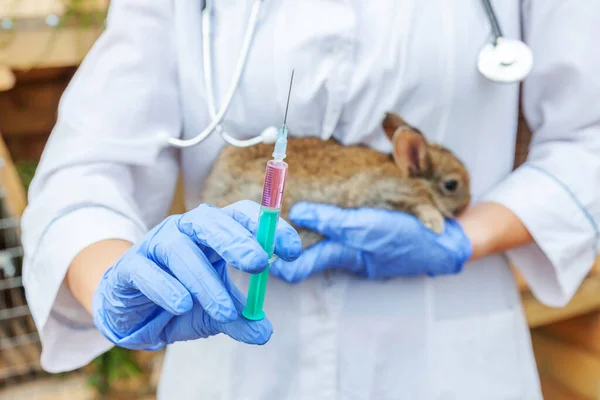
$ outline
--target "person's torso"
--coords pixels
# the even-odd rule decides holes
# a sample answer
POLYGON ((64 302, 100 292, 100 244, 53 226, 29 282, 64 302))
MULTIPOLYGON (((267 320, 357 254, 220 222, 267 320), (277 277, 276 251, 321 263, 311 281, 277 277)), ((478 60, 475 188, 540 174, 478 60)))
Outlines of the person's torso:
MULTIPOLYGON (((380 126, 383 114, 391 109, 422 130, 428 138, 448 146, 463 160, 473 175, 473 193, 476 198, 506 176, 512 167, 518 112, 518 84, 506 85, 488 81, 477 71, 477 58, 480 48, 491 39, 491 28, 480 0, 470 0, 467 5, 445 0, 418 2, 413 0, 365 2, 357 0, 337 1, 264 1, 260 19, 240 84, 226 115, 224 125, 232 136, 242 138, 257 136, 267 126, 279 126, 283 121, 291 71, 296 69, 287 125, 292 136, 334 137, 345 144, 362 143, 382 151, 390 151, 390 145, 380 126)), ((203 79, 201 1, 184 0, 176 3, 175 34, 179 60, 179 78, 184 121, 183 138, 191 138, 200 133, 210 122, 203 79)), ((221 105, 233 78, 253 1, 216 1, 212 35, 214 85, 217 108, 221 105)), ((188 193, 188 207, 198 204, 203 181, 212 162, 225 142, 216 134, 203 143, 181 151, 186 187, 198 189, 188 193)), ((495 6, 505 34, 510 37, 520 37, 520 0, 512 0, 495 6)))
MULTIPOLYGON (((223 336, 170 346, 161 387, 161 398, 196 399, 535 399, 540 397, 526 326, 512 275, 503 256, 495 256, 468 265, 462 274, 452 277, 396 279, 375 283, 336 273, 316 276, 294 287, 272 278, 269 282, 265 308, 276 332, 267 346, 243 346, 223 336)), ((391 149, 379 125, 385 111, 394 111, 422 130, 429 139, 451 148, 465 163, 471 174, 474 201, 511 172, 518 114, 518 85, 503 85, 487 81, 477 70, 478 51, 490 38, 491 28, 480 0, 450 1, 383 0, 370 3, 358 0, 266 1, 241 81, 223 124, 232 136, 246 138, 259 134, 265 127, 282 123, 291 71, 296 70, 287 123, 291 136, 334 137, 345 144, 365 144, 383 152, 391 149)), ((190 138, 201 132, 210 122, 203 82, 201 1, 177 0, 175 30, 184 123, 183 137, 190 138)), ((230 86, 253 1, 215 1, 213 48, 213 75, 218 109, 230 86)), ((180 152, 188 209, 199 205, 204 178, 225 142, 216 133, 202 144, 180 152)), ((520 37, 520 0, 494 3, 506 36, 520 37)), ((248 276, 232 270, 232 276, 243 291, 248 285, 248 276)))

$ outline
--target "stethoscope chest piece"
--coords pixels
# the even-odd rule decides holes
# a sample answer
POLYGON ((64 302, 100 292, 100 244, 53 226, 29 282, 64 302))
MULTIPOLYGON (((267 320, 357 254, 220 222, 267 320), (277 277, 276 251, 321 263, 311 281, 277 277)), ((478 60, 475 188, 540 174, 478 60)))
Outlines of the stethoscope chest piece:
POLYGON ((505 83, 512 83, 522 81, 531 71, 533 64, 533 56, 531 50, 526 44, 519 40, 513 40, 502 37, 498 37, 495 43, 487 43, 482 49, 479 55, 478 62, 478 69, 486 78, 496 82, 505 83))

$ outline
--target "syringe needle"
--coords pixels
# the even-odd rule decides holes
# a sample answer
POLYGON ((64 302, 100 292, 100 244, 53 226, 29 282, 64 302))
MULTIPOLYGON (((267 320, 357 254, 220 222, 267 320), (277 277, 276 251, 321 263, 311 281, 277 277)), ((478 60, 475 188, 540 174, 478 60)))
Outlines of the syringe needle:
POLYGON ((274 159, 282 161, 286 156, 287 140, 288 132, 286 124, 287 120, 288 111, 290 100, 294 75, 294 70, 293 68, 291 76, 289 89, 283 124, 278 132, 276 139, 275 146, 273 154, 274 159))
POLYGON ((287 102, 285 112, 284 120, 283 125, 285 125, 286 124, 288 111, 290 98, 294 74, 295 69, 292 70, 292 71, 289 89, 288 94, 287 102))

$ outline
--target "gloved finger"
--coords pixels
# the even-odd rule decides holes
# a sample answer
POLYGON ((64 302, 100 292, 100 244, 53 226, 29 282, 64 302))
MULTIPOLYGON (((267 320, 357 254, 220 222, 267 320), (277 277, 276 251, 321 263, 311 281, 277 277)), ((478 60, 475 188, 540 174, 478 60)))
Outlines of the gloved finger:
POLYGON ((365 265, 362 259, 360 251, 329 239, 324 239, 305 251, 297 260, 290 262, 285 262, 281 260, 277 260, 271 265, 270 270, 271 274, 290 283, 298 283, 311 276, 329 269, 341 269, 356 273, 363 273, 365 270, 365 265))
POLYGON ((215 269, 221 278, 222 281, 233 301, 236 308, 241 316, 241 313, 247 301, 247 298, 233 282, 230 278, 224 261, 222 261, 215 265, 215 269))
MULTIPOLYGON (((161 311, 144 325, 130 334, 113 342, 118 346, 132 350, 154 351, 159 350, 164 347, 167 343, 165 339, 164 331, 171 321, 182 316, 175 316, 166 311, 161 311)), ((193 309, 184 315, 188 315, 193 309)))
POLYGON ((273 329, 270 321, 266 318, 261 321, 249 321, 241 316, 241 312, 245 306, 246 298, 230 279, 224 261, 215 266, 231 297, 239 314, 238 318, 232 322, 224 324, 209 318, 201 309, 195 308, 188 314, 174 318, 165 328, 165 339, 169 344, 174 341, 189 340, 200 338, 204 338, 218 334, 223 333, 238 341, 249 344, 264 344, 270 339, 273 329))
POLYGON ((201 246, 205 246, 213 250, 223 258, 230 265, 235 268, 246 272, 257 273, 265 269, 268 262, 268 255, 261 247, 252 234, 223 210, 204 204, 182 215, 177 220, 177 226, 180 231, 188 236, 201 246))
POLYGON ((269 340, 273 332, 272 326, 269 320, 266 318, 260 321, 247 321, 241 314, 247 302, 247 298, 233 282, 229 277, 225 263, 223 262, 214 267, 219 273, 223 282, 229 293, 240 316, 240 318, 231 324, 223 325, 222 330, 227 335, 245 343, 254 344, 264 344, 269 340), (237 322, 244 329, 239 330, 234 324, 237 322), (245 321, 245 324, 241 324, 240 320, 245 321))
POLYGON ((349 242, 359 232, 364 231, 364 220, 357 222, 355 218, 352 218, 356 210, 352 209, 344 209, 333 205, 304 202, 299 202, 290 209, 289 217, 292 222, 301 227, 309 229, 338 242, 349 242))
POLYGON ((233 282, 229 277, 225 263, 224 262, 214 267, 219 273, 223 282, 231 297, 240 316, 239 319, 230 324, 223 324, 220 328, 222 332, 239 341, 250 344, 256 344, 260 345, 266 343, 270 338, 273 332, 272 323, 266 318, 260 321, 249 321, 242 317, 241 314, 245 306, 247 301, 246 297, 233 282))
MULTIPOLYGON (((265 318, 259 321, 250 321, 242 317, 241 317, 231 323, 227 324, 216 323, 215 329, 238 341, 248 344, 258 345, 262 345, 268 342, 272 335, 273 331, 272 325, 268 318, 265 318)), ((241 313, 243 308, 239 309, 241 313)))
POLYGON ((193 302, 189 292, 179 281, 160 268, 158 265, 151 260, 141 256, 136 256, 126 260, 128 264, 126 268, 119 268, 117 274, 117 280, 118 286, 114 289, 125 288, 133 288, 138 290, 151 301, 168 312, 177 315, 182 314, 190 310, 193 302))
POLYGON ((234 321, 225 324, 213 320, 199 305, 195 305, 191 311, 183 315, 174 317, 166 326, 164 330, 164 341, 168 344, 180 341, 194 340, 201 338, 206 338, 223 333, 235 340, 248 344, 262 345, 270 339, 273 330, 270 321, 266 318, 261 321, 249 321, 241 316, 234 321))
POLYGON ((389 243, 401 234, 422 234, 424 229, 419 222, 417 218, 410 214, 397 211, 370 208, 346 209, 327 204, 319 204, 302 202, 295 205, 290 211, 290 219, 297 225, 314 231, 333 240, 361 250, 376 251, 381 248, 383 243, 389 243))
MULTIPOLYGON (((302 252, 302 245, 300 237, 297 232, 288 222, 280 217, 278 223, 276 230, 274 253, 278 256, 286 261, 292 261, 298 258, 302 252)), ((227 212, 230 216, 253 234, 255 236, 258 228, 258 219, 260 211, 260 204, 247 200, 243 200, 224 207, 223 211, 227 212)))
POLYGON ((179 280, 211 317, 218 321, 229 322, 237 318, 237 313, 233 303, 228 293, 216 271, 205 255, 191 239, 184 234, 177 231, 167 242, 158 241, 150 246, 151 253, 158 264, 167 269, 179 280))

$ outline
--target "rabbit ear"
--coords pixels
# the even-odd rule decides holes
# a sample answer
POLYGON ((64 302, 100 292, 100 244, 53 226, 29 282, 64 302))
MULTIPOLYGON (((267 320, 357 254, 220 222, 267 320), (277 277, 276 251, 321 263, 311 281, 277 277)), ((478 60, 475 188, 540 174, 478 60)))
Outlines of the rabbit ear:
POLYGON ((395 133, 398 128, 403 127, 410 127, 401 117, 394 113, 387 112, 382 122, 382 127, 390 140, 392 140, 395 133))
POLYGON ((399 127, 392 136, 393 148, 393 157, 395 162, 401 170, 405 172, 409 176, 418 175, 424 173, 428 167, 428 152, 427 143, 423 135, 417 130, 405 127, 399 127))
POLYGON ((428 160, 427 149, 427 142, 425 138, 419 130, 411 126, 396 113, 387 112, 381 126, 393 144, 393 156, 396 163, 408 176, 426 172, 428 160))

